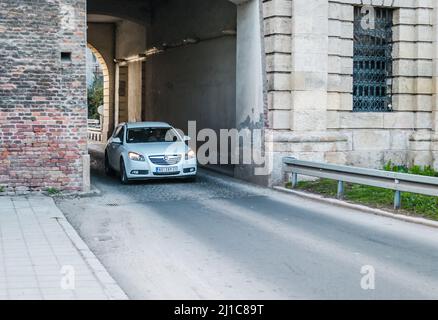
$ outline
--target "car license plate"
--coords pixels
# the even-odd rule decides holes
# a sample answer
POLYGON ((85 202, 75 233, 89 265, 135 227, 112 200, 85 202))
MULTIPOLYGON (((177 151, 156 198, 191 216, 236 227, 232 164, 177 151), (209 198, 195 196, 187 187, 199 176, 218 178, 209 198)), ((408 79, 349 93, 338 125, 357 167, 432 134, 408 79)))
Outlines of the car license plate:
POLYGON ((157 169, 156 167, 156 172, 159 173, 171 173, 176 172, 178 171, 178 167, 158 167, 157 169))

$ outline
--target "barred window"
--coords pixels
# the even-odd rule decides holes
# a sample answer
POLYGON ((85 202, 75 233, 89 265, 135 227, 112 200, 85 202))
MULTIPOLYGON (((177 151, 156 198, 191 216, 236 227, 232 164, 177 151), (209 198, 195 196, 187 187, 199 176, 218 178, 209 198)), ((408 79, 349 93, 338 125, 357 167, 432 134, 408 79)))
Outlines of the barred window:
POLYGON ((373 8, 375 13, 361 12, 362 7, 355 7, 354 36, 354 47, 353 88, 353 111, 360 112, 387 112, 392 111, 392 39, 393 12, 391 9, 379 8, 373 8), (371 16, 366 14, 374 15, 374 21, 365 20, 371 16))

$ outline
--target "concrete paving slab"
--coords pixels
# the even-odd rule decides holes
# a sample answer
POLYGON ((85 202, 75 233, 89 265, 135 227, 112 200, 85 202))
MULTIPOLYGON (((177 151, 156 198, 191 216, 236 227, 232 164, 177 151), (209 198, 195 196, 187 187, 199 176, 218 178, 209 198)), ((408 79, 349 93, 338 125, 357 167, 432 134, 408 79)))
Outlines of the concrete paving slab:
POLYGON ((67 221, 52 199, 48 197, 38 196, 12 197, 0 196, 0 300, 41 300, 45 299, 62 300, 78 299, 93 300, 127 299, 126 295, 121 289, 67 221))

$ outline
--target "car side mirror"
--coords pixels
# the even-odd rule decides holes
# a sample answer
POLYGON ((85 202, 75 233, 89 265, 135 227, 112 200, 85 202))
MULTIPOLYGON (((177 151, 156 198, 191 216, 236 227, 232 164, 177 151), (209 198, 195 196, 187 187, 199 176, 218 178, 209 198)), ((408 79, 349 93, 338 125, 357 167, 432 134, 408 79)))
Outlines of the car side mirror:
POLYGON ((184 141, 189 141, 192 139, 188 136, 184 136, 184 141))
POLYGON ((118 144, 122 144, 122 142, 120 138, 119 137, 115 137, 114 139, 113 137, 112 143, 118 144))

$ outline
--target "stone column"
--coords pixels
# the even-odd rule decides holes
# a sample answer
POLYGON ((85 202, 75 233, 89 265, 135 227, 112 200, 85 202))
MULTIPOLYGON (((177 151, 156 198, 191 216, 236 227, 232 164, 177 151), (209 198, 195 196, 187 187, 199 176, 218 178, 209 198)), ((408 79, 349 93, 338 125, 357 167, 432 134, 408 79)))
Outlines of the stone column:
MULTIPOLYGON (((427 8, 421 0, 416 0, 415 5, 415 15, 411 13, 412 9, 401 8, 396 16, 395 23, 398 23, 405 28, 395 33, 395 40, 403 40, 396 46, 395 57, 404 59, 397 61, 394 65, 394 71, 402 75, 395 79, 393 87, 395 106, 400 111, 414 111, 414 122, 412 126, 415 130, 409 138, 407 166, 418 165, 422 166, 431 165, 433 161, 432 145, 434 125, 433 114, 436 107, 435 79, 436 75, 436 40, 432 41, 431 33, 436 35, 435 9, 427 8), (434 24, 433 29, 429 29, 428 23, 434 24), (410 98, 409 103, 405 103, 406 97, 410 98), (411 75, 410 79, 404 75, 411 75), (396 93, 406 93, 401 95, 396 93)), ((410 114, 406 112, 398 115, 410 114)))
MULTIPOLYGON (((263 65, 261 28, 262 22, 260 14, 260 9, 261 2, 257 0, 251 0, 243 3, 239 3, 237 10, 237 49, 236 68, 237 72, 236 77, 236 128, 248 138, 247 133, 254 133, 253 139, 250 144, 238 144, 239 152, 240 155, 256 154, 260 155, 263 153, 264 141, 258 140, 262 138, 255 133, 263 128, 265 118, 264 109, 264 86, 263 65)), ((243 178, 259 184, 265 184, 267 176, 261 175, 257 175, 255 171, 256 165, 254 163, 250 164, 236 165, 234 173, 236 177, 243 178)))
POLYGON ((434 49, 433 72, 433 91, 432 114, 432 139, 431 148, 433 167, 438 170, 438 1, 434 1, 433 20, 433 45, 434 49))
POLYGON ((290 128, 291 92, 291 39, 292 27, 291 23, 292 15, 292 1, 278 0, 269 1, 263 2, 264 38, 266 57, 266 66, 269 116, 269 123, 271 129, 278 130, 286 130, 290 128))
POLYGON ((120 68, 119 63, 115 63, 115 75, 114 94, 114 104, 115 108, 114 115, 114 126, 116 127, 119 123, 119 119, 120 99, 119 93, 120 83, 120 68))
POLYGON ((129 62, 128 81, 128 118, 129 122, 138 122, 142 121, 142 61, 133 61, 129 62))
POLYGON ((327 109, 328 62, 328 0, 294 0, 292 3, 292 110, 290 114, 290 128, 294 131, 325 131, 327 127, 326 119, 327 109))

